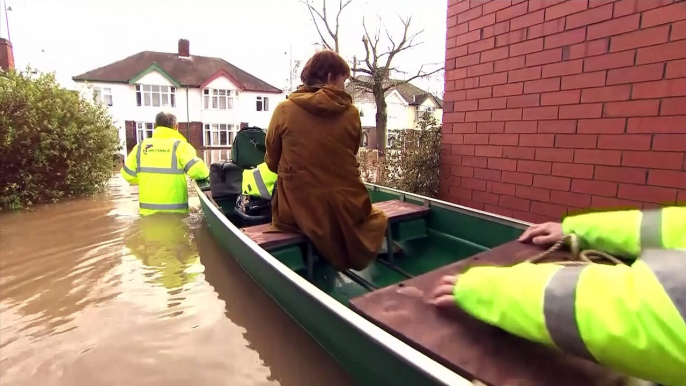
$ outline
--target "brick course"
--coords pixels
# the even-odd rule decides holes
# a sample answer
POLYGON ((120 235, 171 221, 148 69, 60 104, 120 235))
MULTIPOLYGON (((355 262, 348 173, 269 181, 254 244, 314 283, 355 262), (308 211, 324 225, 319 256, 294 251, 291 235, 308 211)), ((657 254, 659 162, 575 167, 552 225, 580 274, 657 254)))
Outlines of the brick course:
POLYGON ((445 106, 443 136, 441 199, 528 221, 558 220, 565 215, 590 207, 644 208, 685 202, 686 191, 686 1, 672 0, 449 0, 447 18, 445 106))

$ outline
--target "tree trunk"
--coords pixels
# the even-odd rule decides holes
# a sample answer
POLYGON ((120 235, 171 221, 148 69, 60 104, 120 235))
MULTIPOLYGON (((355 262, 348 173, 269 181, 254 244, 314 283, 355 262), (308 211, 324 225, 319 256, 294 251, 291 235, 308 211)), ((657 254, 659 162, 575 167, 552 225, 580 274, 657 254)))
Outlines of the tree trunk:
POLYGON ((387 138, 386 134, 388 117, 387 116, 387 105, 385 99, 385 94, 382 88, 376 86, 373 91, 376 105, 376 126, 377 148, 379 157, 384 157, 387 143, 387 138))

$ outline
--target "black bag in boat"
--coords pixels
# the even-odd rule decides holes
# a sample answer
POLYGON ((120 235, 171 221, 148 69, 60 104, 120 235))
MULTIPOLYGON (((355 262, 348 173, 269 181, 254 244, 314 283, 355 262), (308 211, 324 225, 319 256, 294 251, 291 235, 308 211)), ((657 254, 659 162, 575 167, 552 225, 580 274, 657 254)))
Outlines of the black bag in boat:
POLYGON ((210 166, 210 188, 212 196, 216 199, 233 196, 234 197, 238 196, 241 192, 242 186, 242 174, 244 169, 241 167, 228 161, 221 161, 223 162, 212 163, 210 166))
POLYGON ((236 201, 234 212, 244 219, 254 221, 266 221, 271 219, 271 201, 263 198, 240 194, 236 201))
POLYGON ((266 134, 260 127, 247 127, 240 130, 236 135, 233 142, 231 150, 231 159, 233 163, 243 168, 252 168, 264 162, 266 150, 265 142, 266 140, 266 134))

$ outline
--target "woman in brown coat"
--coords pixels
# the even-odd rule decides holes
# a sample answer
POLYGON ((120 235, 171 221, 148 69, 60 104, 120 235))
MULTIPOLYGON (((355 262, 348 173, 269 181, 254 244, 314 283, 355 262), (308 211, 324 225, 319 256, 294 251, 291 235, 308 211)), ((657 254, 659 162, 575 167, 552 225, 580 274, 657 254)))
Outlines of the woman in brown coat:
POLYGON ((289 95, 287 100, 278 105, 272 116, 267 135, 265 161, 271 171, 278 174, 275 199, 272 203, 273 226, 284 231, 303 233, 309 238, 318 252, 333 266, 340 271, 348 269, 360 270, 368 266, 375 258, 381 249, 387 227, 387 218, 383 212, 372 207, 368 192, 361 180, 356 157, 361 139, 361 124, 359 111, 352 103, 352 97, 344 91, 344 82, 350 77, 350 67, 336 52, 325 50, 317 53, 306 64, 301 75, 303 86, 289 95))

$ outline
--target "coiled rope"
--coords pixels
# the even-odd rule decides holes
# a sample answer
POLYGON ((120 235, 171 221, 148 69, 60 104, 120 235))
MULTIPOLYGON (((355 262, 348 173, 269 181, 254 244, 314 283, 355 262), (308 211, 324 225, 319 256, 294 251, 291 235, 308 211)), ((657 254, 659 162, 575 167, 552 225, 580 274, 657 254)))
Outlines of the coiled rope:
POLYGON ((569 266, 593 264, 603 260, 603 259, 608 260, 616 265, 620 264, 624 265, 625 263, 610 254, 601 251, 593 250, 585 250, 581 251, 579 245, 579 239, 577 235, 572 233, 562 237, 548 249, 524 261, 530 263, 552 264, 565 265, 569 266), (569 243, 572 255, 575 260, 571 260, 558 262, 551 262, 541 263, 542 260, 552 253, 559 250, 565 243, 569 243))

